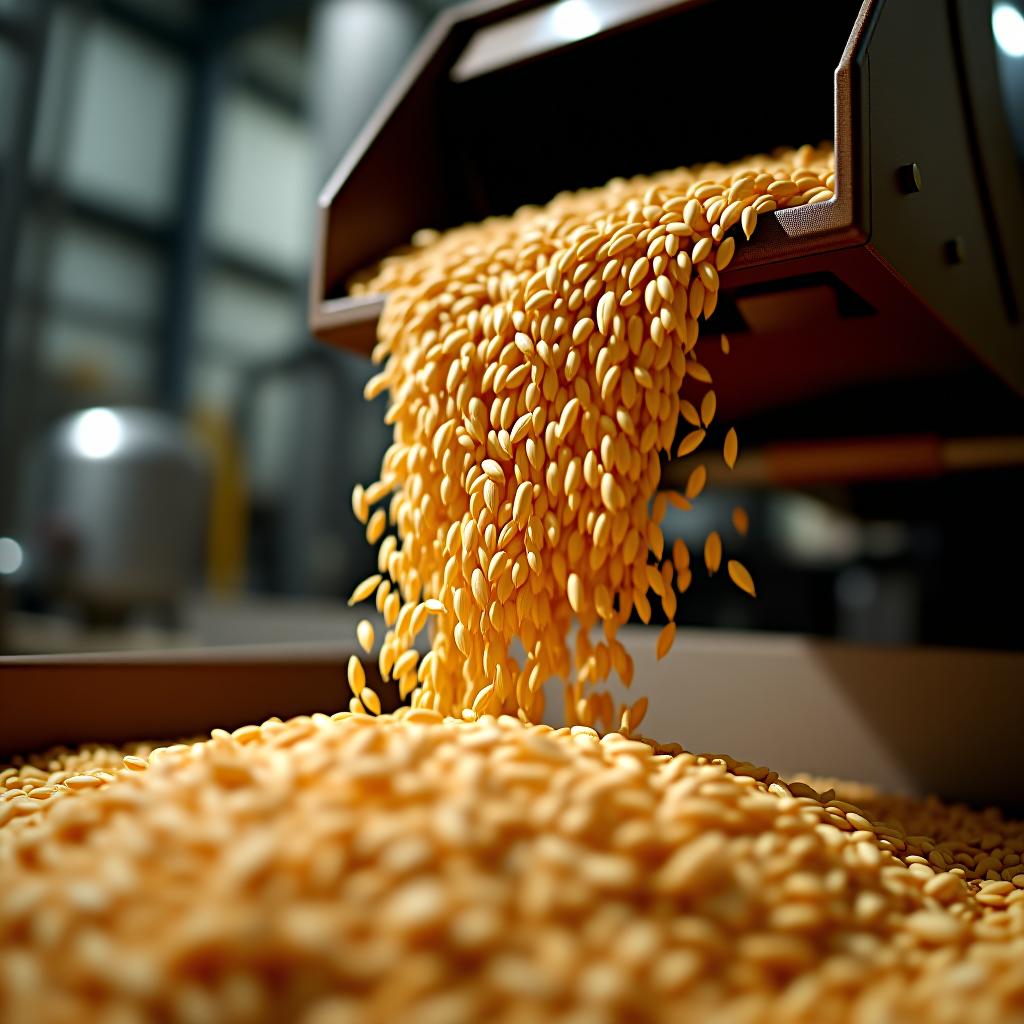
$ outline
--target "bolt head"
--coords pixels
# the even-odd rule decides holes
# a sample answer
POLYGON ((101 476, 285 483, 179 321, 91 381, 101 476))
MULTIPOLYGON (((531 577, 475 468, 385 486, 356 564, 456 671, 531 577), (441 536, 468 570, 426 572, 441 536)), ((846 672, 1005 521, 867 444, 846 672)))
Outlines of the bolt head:
POLYGON ((901 192, 908 195, 920 192, 923 186, 920 169, 918 164, 915 162, 900 166, 897 171, 897 183, 901 192))

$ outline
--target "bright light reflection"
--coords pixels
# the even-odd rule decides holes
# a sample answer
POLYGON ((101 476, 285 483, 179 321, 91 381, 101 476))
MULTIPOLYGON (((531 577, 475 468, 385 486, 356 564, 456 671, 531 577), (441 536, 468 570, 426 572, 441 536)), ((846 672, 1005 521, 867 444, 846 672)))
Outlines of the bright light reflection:
POLYGON ((81 413, 75 422, 72 431, 72 442, 81 454, 90 459, 101 459, 111 456, 119 447, 123 438, 123 428, 119 419, 110 409, 96 408, 81 413))
POLYGON ((8 537, 0 537, 0 575, 12 575, 20 569, 24 562, 24 555, 21 545, 12 538, 8 537))
POLYGON ((566 41, 580 40, 594 34, 600 30, 601 24, 599 17, 586 0, 562 0, 551 9, 551 30, 560 38, 566 41))
POLYGON ((1024 16, 1012 3, 997 3, 993 10, 992 17, 992 28, 997 44, 1006 55, 1017 58, 1024 56, 1024 16))

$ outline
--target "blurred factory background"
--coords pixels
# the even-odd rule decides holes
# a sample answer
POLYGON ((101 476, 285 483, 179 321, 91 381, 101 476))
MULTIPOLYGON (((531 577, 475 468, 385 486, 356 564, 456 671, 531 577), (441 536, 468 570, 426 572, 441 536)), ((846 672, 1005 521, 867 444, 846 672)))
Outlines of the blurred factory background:
MULTIPOLYGON (((315 196, 443 2, 431 0, 0 0, 0 653, 28 653, 129 647, 347 638, 346 594, 375 564, 349 508, 351 485, 372 480, 387 441, 381 409, 360 399, 369 363, 312 342, 305 324, 315 196)), ((740 504, 750 512, 751 534, 730 542, 760 581, 756 603, 721 580, 698 579, 680 609, 681 621, 723 627, 793 630, 875 643, 932 643, 1020 647, 1020 598, 1004 592, 1022 574, 1021 469, 1012 466, 885 481, 839 479, 797 489, 750 485, 701 498, 700 510, 669 525, 694 544, 740 504)), ((1024 96, 1024 17, 1004 1, 993 10, 1006 95, 1024 96)), ((1020 434, 1019 407, 998 385, 985 410, 963 410, 962 434, 1020 434)), ((816 409, 777 412, 771 435, 816 438, 816 409)), ((887 431, 851 394, 841 398, 862 435, 887 431)), ((901 433, 929 433, 933 424, 891 423, 901 433)), ((1015 125, 1018 153, 1024 152, 1019 103, 1015 125)))

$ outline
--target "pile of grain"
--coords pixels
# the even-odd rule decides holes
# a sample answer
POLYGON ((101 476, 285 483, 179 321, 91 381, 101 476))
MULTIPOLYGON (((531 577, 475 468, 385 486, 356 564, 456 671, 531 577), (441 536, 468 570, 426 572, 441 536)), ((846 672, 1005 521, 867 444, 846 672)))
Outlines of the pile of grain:
MULTIPOLYGON (((444 233, 422 232, 411 251, 389 258, 352 290, 388 292, 375 359, 386 364, 367 386, 367 397, 388 391, 386 422, 395 430, 378 482, 354 490, 353 506, 378 554, 380 572, 355 589, 354 602, 374 596, 389 628, 377 653, 383 678, 393 678, 412 704, 450 714, 510 713, 530 722, 542 719, 544 681, 555 675, 565 680, 565 721, 627 731, 637 728, 645 707, 613 704, 609 692, 594 689, 614 671, 629 684, 634 666, 615 633, 634 611, 644 623, 650 620, 652 591, 669 621, 658 648, 663 657, 672 645, 677 598, 691 583, 690 556, 681 542, 668 552, 660 525, 668 500, 685 510, 705 486, 706 467, 695 468, 683 493, 658 494, 662 455, 694 453, 711 430, 718 403, 709 372, 697 358, 698 323, 716 307, 720 274, 733 258, 739 231, 750 237, 760 213, 832 199, 834 180, 832 149, 805 147, 727 165, 707 165, 560 195, 548 204, 444 233), (431 621, 430 652, 421 658, 413 642, 431 621), (573 623, 580 625, 572 655, 568 641, 573 623), (600 624, 604 634, 594 643, 590 630, 600 624)), ((351 709, 377 711, 380 701, 353 664, 351 709)), ((723 563, 723 539, 716 530, 704 543, 704 566, 713 574, 723 563)), ((742 563, 725 559, 731 579, 752 594, 755 585, 742 563)), ((735 431, 722 431, 722 457, 731 467, 739 452, 735 431)), ((359 639, 371 652, 374 638, 367 622, 359 639)))
MULTIPOLYGON (((874 822, 856 807, 760 768, 591 731, 528 726, 511 717, 442 721, 434 711, 402 709, 396 716, 320 715, 217 734, 207 742, 155 750, 142 770, 133 756, 123 771, 95 770, 96 784, 0 799, 0 1017, 13 1024, 59 1021, 296 1021, 308 1024, 403 1020, 414 1023, 643 1021, 765 1022, 1013 1021, 1024 1013, 1024 825, 987 814, 907 803, 900 811, 937 840, 906 834, 899 822, 874 822)), ((33 773, 21 769, 16 776, 31 790, 33 773)))
MULTIPOLYGON (((807 148, 728 167, 714 166, 613 183, 481 225, 419 238, 413 252, 387 260, 361 287, 390 291, 376 357, 387 362, 367 393, 389 392, 394 437, 377 483, 356 490, 352 505, 379 549, 380 574, 358 586, 354 601, 374 596, 387 625, 377 658, 413 706, 385 716, 357 658, 350 663, 351 711, 215 732, 204 742, 52 752, 0 772, 0 1019, 11 1024, 298 1021, 302 1024, 406 1021, 423 1024, 701 1020, 705 1024, 1024 1020, 1024 826, 998 815, 866 796, 883 816, 760 767, 633 739, 645 703, 616 707, 597 685, 614 670, 628 686, 634 669, 615 631, 634 612, 648 622, 652 590, 670 621, 657 644, 660 657, 672 646, 676 601, 691 579, 690 553, 679 542, 668 552, 659 524, 668 501, 687 509, 706 483, 701 465, 680 494, 659 494, 661 454, 695 452, 713 425, 718 400, 696 352, 698 320, 714 311, 719 273, 732 259, 736 225, 749 237, 760 212, 830 199, 834 180, 829 152, 807 148), (565 678, 566 729, 538 725, 545 679, 565 678), (423 658, 412 644, 430 621, 431 649, 423 658)), ((704 567, 713 574, 725 558, 717 531, 704 543, 704 567)), ((733 582, 753 594, 754 582, 740 562, 725 560, 733 582)), ((733 430, 720 439, 726 465, 735 463, 739 443, 733 430)), ((368 653, 378 639, 365 621, 357 638, 368 653)))

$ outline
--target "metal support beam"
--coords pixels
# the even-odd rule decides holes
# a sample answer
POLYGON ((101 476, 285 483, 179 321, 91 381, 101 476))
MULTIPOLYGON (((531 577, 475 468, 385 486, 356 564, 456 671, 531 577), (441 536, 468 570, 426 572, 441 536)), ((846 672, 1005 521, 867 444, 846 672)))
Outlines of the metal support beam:
POLYGON ((183 145, 176 218, 168 254, 168 268, 162 334, 155 364, 154 393, 162 407, 174 413, 182 413, 186 403, 188 364, 196 332, 198 292, 204 257, 202 223, 215 104, 223 86, 224 64, 220 49, 203 44, 194 52, 186 133, 183 145))
POLYGON ((99 13, 109 17, 118 23, 146 37, 152 42, 164 47, 186 54, 194 49, 198 41, 198 34, 190 23, 179 25, 167 19, 161 19, 123 0, 96 0, 96 9, 99 13))
MULTIPOLYGON (((170 247, 164 317, 153 390, 163 408, 180 414, 186 406, 188 366, 196 338, 198 293, 202 273, 211 256, 201 233, 215 108, 230 73, 226 50, 237 38, 289 13, 307 8, 312 0, 254 0, 207 8, 192 34, 192 79, 175 223, 170 247)), ((116 0, 103 0, 108 4, 118 5, 116 0)))
POLYGON ((297 12, 306 10, 312 6, 313 0, 235 0, 212 9, 209 16, 208 30, 213 45, 226 46, 242 36, 258 30, 271 22, 297 12))
MULTIPOLYGON (((10 153, 5 169, 0 197, 0 533, 3 537, 13 531, 16 508, 16 492, 20 469, 20 456, 23 449, 22 426, 26 404, 26 375, 34 353, 15 335, 12 302, 15 281, 17 244, 22 225, 32 140, 40 92, 45 45, 52 12, 52 0, 38 0, 29 18, 19 23, 19 33, 7 33, 8 43, 21 53, 21 95, 12 126, 10 153)), ((0 578, 0 651, 5 650, 6 614, 10 601, 6 586, 0 578)))
POLYGON ((14 115, 9 156, 4 169, 3 190, 0 194, 0 365, 3 369, 0 379, 0 535, 5 535, 12 527, 19 446, 15 441, 20 432, 21 416, 24 405, 24 364, 29 355, 24 344, 15 336, 12 311, 18 243, 27 196, 29 162, 41 83, 46 38, 52 12, 52 0, 40 0, 32 9, 31 17, 21 22, 17 47, 21 60, 21 96, 14 115))

